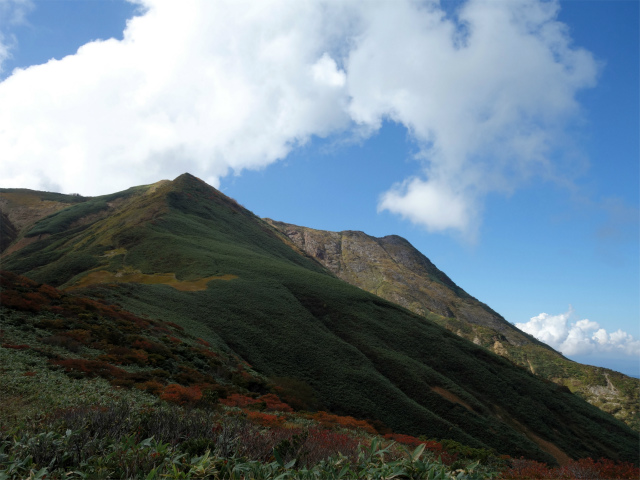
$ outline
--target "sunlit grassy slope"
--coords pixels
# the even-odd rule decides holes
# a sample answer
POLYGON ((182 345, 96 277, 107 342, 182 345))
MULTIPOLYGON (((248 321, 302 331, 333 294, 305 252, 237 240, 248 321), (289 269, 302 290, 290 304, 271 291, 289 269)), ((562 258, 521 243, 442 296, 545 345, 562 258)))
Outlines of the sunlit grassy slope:
POLYGON ((638 461, 637 434, 620 422, 571 394, 567 389, 542 380, 502 358, 455 335, 420 316, 341 281, 290 246, 279 232, 224 195, 187 173, 175 180, 94 199, 61 211, 37 223, 24 235, 42 238, 3 258, 3 268, 64 288, 85 285, 76 291, 117 302, 135 313, 179 324, 192 334, 228 348, 250 363, 256 371, 271 377, 293 377, 310 385, 325 408, 340 414, 380 420, 397 432, 457 440, 474 447, 492 447, 500 452, 553 462, 564 454, 574 458, 603 456, 638 461), (230 281, 210 281, 204 291, 179 291, 169 285, 136 283, 88 283, 88 275, 103 271, 123 275, 135 272, 140 275, 173 274, 178 281, 196 281, 210 276, 234 275, 230 281))

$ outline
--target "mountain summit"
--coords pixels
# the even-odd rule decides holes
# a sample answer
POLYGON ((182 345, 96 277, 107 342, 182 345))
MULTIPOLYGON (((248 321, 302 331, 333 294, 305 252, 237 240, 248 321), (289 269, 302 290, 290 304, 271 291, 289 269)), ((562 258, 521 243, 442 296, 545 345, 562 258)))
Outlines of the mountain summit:
MULTIPOLYGON (((34 191, 0 189, 2 212, 15 228, 2 257, 2 268, 71 292, 110 301, 138 315, 170 323, 245 361, 264 377, 292 379, 315 399, 306 408, 322 408, 334 413, 381 422, 395 431, 432 438, 453 439, 473 447, 492 448, 501 453, 560 463, 572 458, 601 457, 638 462, 637 432, 562 387, 540 378, 504 358, 447 330, 424 316, 347 283, 309 255, 293 239, 200 180, 186 173, 174 180, 136 187, 110 195, 91 198, 55 195, 34 191)), ((504 329, 504 321, 459 289, 449 278, 423 259, 403 255, 404 241, 394 236, 380 242, 387 251, 396 251, 396 263, 419 266, 444 295, 431 306, 445 319, 471 311, 492 319, 504 329), (447 294, 458 299, 449 307, 447 294)), ((367 260, 365 248, 360 266, 373 268, 376 259, 367 260)))

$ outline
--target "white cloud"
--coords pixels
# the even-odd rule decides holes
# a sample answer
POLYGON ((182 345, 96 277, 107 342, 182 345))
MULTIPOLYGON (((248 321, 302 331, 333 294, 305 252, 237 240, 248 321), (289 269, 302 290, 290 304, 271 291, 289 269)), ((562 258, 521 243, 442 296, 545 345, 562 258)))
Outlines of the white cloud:
POLYGON ((575 93, 594 84, 597 66, 589 53, 573 47, 564 25, 556 21, 558 2, 527 0, 516 2, 469 0, 454 19, 446 16, 437 2, 403 0, 385 2, 205 1, 140 0, 145 12, 128 21, 123 40, 96 41, 81 47, 76 54, 16 72, 0 84, 0 173, 4 186, 37 188, 56 183, 65 191, 98 194, 174 176, 188 170, 216 186, 225 174, 266 167, 313 137, 348 132, 374 134, 386 119, 405 125, 419 147, 419 175, 393 187, 381 197, 379 206, 434 231, 455 230, 472 235, 479 224, 483 198, 490 191, 510 192, 533 174, 551 175, 550 155, 558 132, 579 111, 575 93))
POLYGON ((570 322, 570 318, 575 315, 571 305, 567 313, 556 315, 551 315, 543 313, 531 318, 529 322, 515 324, 518 328, 528 333, 566 355, 582 355, 609 354, 640 357, 640 340, 636 340, 633 336, 621 330, 609 333, 596 322, 586 319, 570 322))

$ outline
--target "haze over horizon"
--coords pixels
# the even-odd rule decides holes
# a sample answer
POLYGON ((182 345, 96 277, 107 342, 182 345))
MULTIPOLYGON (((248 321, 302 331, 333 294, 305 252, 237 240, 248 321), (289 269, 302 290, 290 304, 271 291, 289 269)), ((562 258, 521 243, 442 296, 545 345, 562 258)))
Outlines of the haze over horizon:
POLYGON ((488 1, 414 2, 168 2, 159 0, 84 2, 0 0, 0 114, 1 186, 99 195, 191 172, 231 196, 258 215, 325 230, 362 230, 376 237, 395 233, 406 238, 463 288, 518 326, 573 359, 640 375, 640 290, 638 222, 639 39, 637 2, 488 1))

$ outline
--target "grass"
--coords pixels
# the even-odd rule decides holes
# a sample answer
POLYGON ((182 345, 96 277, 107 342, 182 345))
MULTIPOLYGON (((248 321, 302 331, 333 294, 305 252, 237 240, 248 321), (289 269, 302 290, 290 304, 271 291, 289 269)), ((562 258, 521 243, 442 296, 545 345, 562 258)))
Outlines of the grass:
POLYGON ((228 281, 238 278, 236 275, 225 275, 213 276, 191 281, 179 281, 176 277, 175 273, 155 274, 143 274, 139 272, 131 271, 121 271, 114 273, 103 270, 92 272, 82 278, 73 288, 82 288, 93 284, 118 283, 134 283, 154 285, 168 285, 180 291, 199 291, 206 290, 208 283, 215 280, 228 281))
MULTIPOLYGON (((459 337, 420 316, 338 280, 313 261, 295 252, 282 241, 277 231, 228 198, 195 179, 184 177, 124 204, 110 216, 79 228, 59 232, 8 257, 5 266, 41 282, 57 273, 56 285, 70 287, 91 281, 91 270, 103 269, 110 280, 121 270, 139 272, 130 280, 175 278, 177 282, 191 282, 222 275, 238 276, 230 281, 209 282, 205 290, 184 292, 163 284, 128 283, 94 284, 73 291, 120 305, 137 316, 178 325, 191 335, 209 342, 218 352, 247 362, 265 378, 291 378, 307 386, 320 408, 339 415, 379 421, 396 432, 439 439, 450 439, 474 448, 495 449, 503 453, 550 463, 557 461, 539 437, 573 458, 605 456, 638 462, 637 433, 557 385, 541 380, 522 368, 459 337), (93 258, 96 264, 78 272, 82 254, 93 258)), ((166 355, 159 368, 177 376, 181 362, 205 375, 196 362, 171 347, 175 360, 166 355)), ((242 370, 233 371, 227 382, 242 381, 242 370)), ((169 381, 179 383, 174 375, 169 381)))
POLYGON ((242 417, 164 407, 138 408, 122 403, 113 403, 103 408, 82 407, 55 411, 37 424, 28 426, 20 431, 5 432, 0 439, 0 477, 59 478, 194 478, 243 479, 382 478, 480 479, 495 476, 498 472, 470 461, 456 472, 433 456, 423 445, 410 449, 375 438, 362 438, 353 432, 341 433, 310 426, 297 426, 287 429, 263 429, 242 417))
MULTIPOLYGON (((519 479, 533 472, 541 478, 570 478, 570 471, 588 472, 594 479, 603 472, 616 472, 620 478, 637 478, 638 469, 627 463, 582 461, 570 462, 561 469, 553 469, 539 462, 496 456, 496 450, 479 447, 477 433, 470 427, 470 442, 426 440, 438 432, 435 424, 420 438, 390 432, 381 439, 372 425, 389 432, 385 425, 324 412, 294 412, 282 399, 295 398, 298 389, 308 401, 310 393, 302 382, 284 378, 268 381, 242 360, 214 347, 207 340, 195 337, 179 324, 137 316, 105 302, 72 295, 9 273, 3 273, 0 314, 0 390, 4 393, 0 410, 0 478, 196 478, 208 475, 217 478, 411 478, 468 479, 497 477, 519 479), (205 385, 217 396, 205 399, 205 385), (181 392, 188 395, 184 397, 172 395, 181 392)), ((480 414, 484 405, 434 370, 430 375, 442 385, 434 395, 441 396, 444 391, 480 414)), ((330 316, 331 299, 314 303, 306 290, 304 301, 313 315, 330 316)), ((345 375, 367 375, 358 362, 347 365, 345 375)), ((129 288, 156 288, 182 294, 165 286, 129 284, 129 288)), ((383 360, 391 365, 403 362, 400 357, 383 360)), ((411 385, 403 385, 404 395, 411 391, 411 385)), ((384 403, 379 394, 372 404, 384 403)), ((415 375, 411 382, 419 382, 421 375, 415 375)), ((463 413, 469 409, 454 404, 463 413)), ((439 330, 445 339, 451 335, 439 330)), ((401 395, 389 402, 402 400, 401 395)), ((328 352, 329 358, 339 352, 328 352)))

